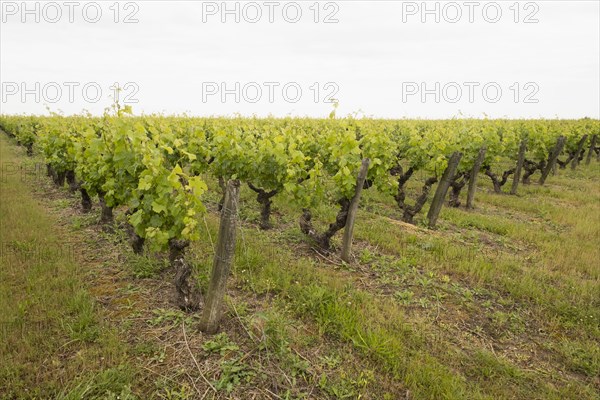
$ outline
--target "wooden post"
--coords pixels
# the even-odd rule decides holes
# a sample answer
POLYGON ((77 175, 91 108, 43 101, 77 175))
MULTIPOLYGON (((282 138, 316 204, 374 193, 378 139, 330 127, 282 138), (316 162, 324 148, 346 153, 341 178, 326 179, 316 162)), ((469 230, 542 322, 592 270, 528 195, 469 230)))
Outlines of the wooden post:
POLYGON ((458 167, 462 154, 461 152, 454 152, 448 161, 448 165, 442 176, 433 199, 427 216, 429 221, 429 227, 434 228, 445 199, 447 192, 458 167))
POLYGON ((487 151, 487 146, 484 145, 479 151, 478 157, 475 161, 473 168, 470 175, 467 196, 466 208, 474 208, 473 201, 474 201, 474 197, 476 190, 476 184, 478 175, 482 165, 485 158, 485 155, 487 151))
POLYGON ((509 194, 516 195, 520 179, 526 151, 527 147, 526 144, 526 140, 522 140, 519 150, 517 164, 513 179, 512 188, 509 194))
POLYGON ((558 157, 562 151, 564 147, 565 143, 565 136, 560 136, 555 147, 550 155, 548 162, 540 178, 539 182, 540 186, 544 184, 550 172, 555 164, 558 157))
POLYGON ((362 163, 357 179, 355 193, 350 204, 345 226, 344 231, 342 250, 342 254, 341 257, 343 261, 350 262, 350 258, 354 223, 362 190, 366 179, 371 159, 365 158, 362 163))
POLYGON ((204 332, 211 334, 215 333, 218 329, 222 311, 222 305, 226 290, 226 284, 233 260, 235 252, 236 230, 240 184, 239 180, 230 180, 227 184, 224 203, 221 212, 218 241, 207 295, 207 299, 200 324, 200 329, 204 332))
POLYGON ((579 164, 579 160, 580 156, 584 150, 583 151, 583 147, 588 137, 586 133, 581 139, 579 143, 578 142, 578 147, 574 157, 571 164, 571 167, 574 171, 579 164))
POLYGON ((595 150, 597 140, 598 136, 597 134, 594 134, 591 139, 591 142, 586 159, 586 165, 588 165, 590 164, 593 153, 595 150))

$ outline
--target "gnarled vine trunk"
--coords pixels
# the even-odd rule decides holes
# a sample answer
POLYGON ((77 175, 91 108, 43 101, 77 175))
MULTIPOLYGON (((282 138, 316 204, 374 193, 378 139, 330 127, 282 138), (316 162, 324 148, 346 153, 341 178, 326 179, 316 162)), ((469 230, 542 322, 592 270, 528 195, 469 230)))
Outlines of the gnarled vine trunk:
POLYGON ((558 157, 556 160, 557 165, 558 164, 560 169, 566 169, 566 167, 574 158, 576 153, 572 152, 570 153, 569 153, 567 158, 565 161, 561 161, 558 157))
POLYGON ((542 161, 538 163, 525 159, 523 167, 525 171, 523 175, 522 183, 525 184, 530 184, 531 182, 531 176, 538 170, 543 171, 546 165, 546 161, 542 161))
POLYGON ((270 229, 272 226, 270 222, 270 216, 271 212, 272 200, 271 200, 278 192, 277 190, 273 190, 268 192, 261 188, 256 187, 250 183, 248 183, 249 188, 254 191, 257 195, 257 202, 262 205, 261 212, 260 228, 264 230, 270 229))
POLYGON ((449 197, 449 201, 448 204, 452 207, 459 207, 461 204, 460 199, 460 195, 461 191, 468 182, 470 173, 468 172, 464 172, 456 175, 450 184, 451 190, 449 197))
POLYGON ((322 233, 317 232, 312 223, 312 215, 309 209, 304 209, 299 221, 301 231, 315 241, 322 249, 327 250, 331 249, 331 239, 337 232, 345 227, 351 200, 344 198, 338 200, 339 209, 335 222, 330 224, 328 229, 322 233))
MULTIPOLYGON (((138 255, 142 255, 145 241, 145 238, 141 237, 136 233, 134 228, 131 224, 127 223, 125 227, 129 237, 129 242, 131 246, 134 253, 138 255)), ((126 215, 130 215, 135 212, 131 210, 126 213, 126 215)))
POLYGON ((576 168, 583 159, 585 151, 584 146, 587 140, 588 136, 587 134, 581 138, 578 144, 577 149, 574 153, 573 158, 573 162, 572 160, 571 167, 572 169, 576 169, 576 168))
POLYGON ((420 194, 415 201, 415 204, 412 206, 406 203, 406 198, 405 185, 415 172, 414 168, 411 166, 404 172, 401 166, 398 165, 390 171, 394 175, 398 175, 398 190, 395 199, 400 209, 403 210, 403 214, 402 221, 413 224, 414 217, 422 208, 426 202, 433 184, 437 183, 437 177, 432 177, 427 179, 422 189, 420 194))
POLYGON ((63 187, 65 182, 66 177, 66 173, 64 171, 59 173, 59 172, 52 168, 52 178, 55 185, 59 187, 63 187))
POLYGON ((101 214, 100 223, 104 225, 111 224, 113 221, 113 211, 112 207, 108 206, 106 203, 105 198, 105 194, 101 192, 101 193, 98 194, 99 198, 99 202, 101 206, 101 214))
POLYGON ((81 187, 78 189, 80 190, 81 198, 81 204, 83 212, 87 213, 87 212, 91 211, 92 207, 92 201, 88 193, 85 188, 81 187))
POLYGON ((186 240, 181 240, 171 239, 169 242, 169 259, 170 265, 175 271, 175 277, 174 281, 176 298, 176 302, 179 308, 186 311, 195 311, 201 308, 202 302, 202 295, 198 287, 193 284, 189 279, 192 272, 192 266, 184 259, 185 249, 191 244, 186 240))
POLYGON ((490 166, 485 166, 484 169, 485 173, 491 180, 493 184, 495 194, 496 193, 502 193, 502 188, 506 183, 511 175, 515 173, 516 167, 503 172, 501 179, 498 179, 497 175, 492 172, 490 166))
POLYGON ((66 181, 69 187, 69 191, 72 193, 75 193, 79 187, 79 186, 76 180, 75 172, 73 170, 69 170, 65 172, 65 175, 66 181))

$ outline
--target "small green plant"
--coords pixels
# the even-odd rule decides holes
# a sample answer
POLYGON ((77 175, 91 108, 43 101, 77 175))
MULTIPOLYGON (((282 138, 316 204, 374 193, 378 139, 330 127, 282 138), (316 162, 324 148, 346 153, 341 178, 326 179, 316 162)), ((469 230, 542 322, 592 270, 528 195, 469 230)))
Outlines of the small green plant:
POLYGON ((155 354, 158 350, 158 348, 154 343, 150 342, 143 341, 137 344, 136 344, 133 350, 135 354, 139 355, 150 356, 155 354))
POLYGON ((221 375, 219 379, 215 384, 215 388, 218 390, 224 390, 228 393, 230 393, 234 390, 236 386, 243 382, 248 383, 256 374, 246 365, 237 360, 230 361, 224 361, 221 365, 221 375))
POLYGON ((465 288, 462 292, 463 297, 465 301, 470 302, 472 302, 474 299, 474 292, 471 290, 467 288, 465 288))
POLYGON ((239 346, 231 341, 226 333, 221 333, 214 336, 212 340, 206 341, 202 346, 203 349, 209 353, 218 353, 222 356, 228 353, 226 352, 239 350, 239 346))
POLYGON ((491 318, 493 324, 496 329, 502 330, 506 330, 513 333, 517 334, 525 332, 525 324, 522 318, 518 314, 514 312, 506 313, 499 311, 495 311, 497 312, 492 313, 491 318))
POLYGON ((372 262, 375 258, 375 256, 369 249, 365 249, 360 253, 359 258, 359 260, 361 264, 368 264, 372 262))
POLYGON ((156 385, 160 390, 155 394, 158 398, 166 400, 184 400, 192 398, 192 392, 189 386, 185 384, 179 387, 170 387, 174 383, 162 378, 161 380, 156 382, 156 385))
POLYGON ((162 348, 158 352, 157 351, 151 359, 151 361, 155 362, 162 363, 165 361, 166 357, 166 348, 162 348))
POLYGON ((418 277, 417 281, 421 286, 425 288, 431 284, 432 284, 433 280, 424 276, 419 278, 418 277))
POLYGON ((341 360, 337 354, 333 354, 329 356, 328 355, 324 356, 321 357, 321 360, 324 365, 331 369, 335 368, 341 364, 341 360))
POLYGON ((180 325, 184 322, 189 326, 193 321, 191 317, 187 317, 182 311, 176 310, 156 309, 153 310, 154 318, 147 320, 147 323, 152 326, 155 326, 170 323, 169 329, 171 329, 180 325))
POLYGON ((447 294, 439 291, 435 290, 433 297, 437 302, 441 302, 443 299, 447 297, 447 294))
POLYGON ((396 291, 394 294, 394 298, 400 302, 402 304, 407 305, 411 304, 415 293, 409 290, 403 290, 401 291, 396 291))
POLYGON ((422 308, 429 308, 430 304, 429 300, 425 298, 419 298, 418 301, 419 306, 422 308))
POLYGON ((358 393, 356 391, 352 383, 348 381, 343 379, 338 381, 330 380, 326 374, 322 374, 319 380, 319 387, 326 393, 334 398, 339 399, 344 399, 357 398, 358 393))

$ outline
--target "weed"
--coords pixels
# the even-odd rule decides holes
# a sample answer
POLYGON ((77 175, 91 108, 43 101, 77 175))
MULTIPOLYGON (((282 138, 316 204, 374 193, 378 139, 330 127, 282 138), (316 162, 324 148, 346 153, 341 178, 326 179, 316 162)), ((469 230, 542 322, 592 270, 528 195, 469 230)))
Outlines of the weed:
POLYGON ((211 339, 203 343, 202 347, 206 352, 211 353, 218 353, 223 357, 227 352, 239 350, 239 346, 231 341, 226 333, 220 333, 216 335, 211 339))
POLYGON ((187 316, 183 311, 178 310, 158 309, 154 309, 153 312, 154 317, 146 321, 150 326, 165 325, 170 329, 174 328, 181 325, 184 321, 186 325, 191 325, 193 321, 192 317, 187 316))
POLYGON ((235 387, 241 383, 249 383, 256 374, 246 365, 237 360, 233 360, 229 361, 223 361, 220 366, 221 372, 220 378, 214 385, 217 390, 223 390, 230 394, 233 391, 235 387))

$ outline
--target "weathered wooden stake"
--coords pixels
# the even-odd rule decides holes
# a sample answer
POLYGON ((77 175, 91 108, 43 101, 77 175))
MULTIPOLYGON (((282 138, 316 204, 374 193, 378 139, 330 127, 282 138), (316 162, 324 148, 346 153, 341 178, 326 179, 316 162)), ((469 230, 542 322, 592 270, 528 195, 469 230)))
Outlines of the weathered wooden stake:
POLYGON ((580 155, 581 155, 584 150, 583 147, 589 135, 585 134, 581 139, 579 143, 578 142, 578 147, 574 157, 571 164, 571 167, 574 171, 579 164, 580 155))
POLYGON ((434 228, 445 199, 446 195, 459 164, 462 154, 461 152, 454 152, 448 161, 448 165, 442 176, 433 199, 427 216, 429 221, 429 227, 434 228))
POLYGON ((520 179, 526 152, 527 147, 526 144, 526 140, 523 140, 520 145, 518 156, 517 164, 513 179, 512 187, 510 193, 512 195, 516 195, 520 179))
POLYGON ((550 156, 548 162, 543 171, 538 184, 542 185, 544 184, 550 172, 555 164, 558 157, 562 151, 564 147, 565 143, 565 137, 561 135, 558 139, 557 143, 550 156))
POLYGON ((594 134, 591 139, 591 142, 586 159, 586 165, 589 165, 591 161, 593 153, 594 153, 598 136, 597 134, 594 134))
POLYGON ((344 232, 341 259, 346 262, 350 262, 351 248, 352 244, 353 230, 356 215, 358 208, 360 197, 367 175, 371 159, 365 158, 362 163, 357 179, 355 193, 351 201, 345 225, 344 232))
POLYGON ((470 175, 468 187, 467 197, 466 208, 474 208, 473 204, 476 188, 477 178, 483 162, 485 158, 485 155, 487 151, 487 146, 484 145, 479 151, 478 157, 475 161, 473 168, 470 175))
POLYGON ((224 203, 221 212, 218 241, 205 306, 200 324, 200 329, 204 332, 211 334, 215 333, 218 329, 222 311, 222 305, 226 290, 226 284, 233 260, 235 252, 236 230, 240 184, 239 180, 230 180, 226 187, 224 203))

